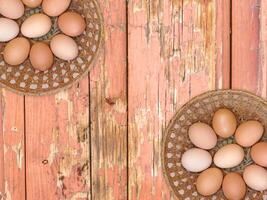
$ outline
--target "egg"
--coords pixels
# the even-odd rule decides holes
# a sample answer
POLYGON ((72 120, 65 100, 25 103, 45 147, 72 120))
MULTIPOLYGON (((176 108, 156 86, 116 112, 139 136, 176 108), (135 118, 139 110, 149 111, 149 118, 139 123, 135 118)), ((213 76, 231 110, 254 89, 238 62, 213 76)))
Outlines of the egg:
POLYGON ((27 6, 31 8, 35 8, 41 5, 42 1, 43 0, 22 0, 23 3, 27 6))
POLYGON ((23 63, 27 58, 29 54, 30 48, 30 43, 27 39, 22 37, 18 37, 10 41, 5 47, 3 53, 4 61, 10 65, 18 65, 23 63))
POLYGON ((223 192, 226 198, 230 200, 241 200, 245 197, 247 188, 246 189, 246 185, 241 175, 237 173, 230 173, 226 175, 223 180, 222 187, 223 192))
POLYGON ((60 15, 67 10, 70 5, 71 1, 72 0, 43 0, 42 6, 44 13, 52 17, 55 17, 60 15))
POLYGON ((223 174, 221 170, 217 168, 209 168, 201 173, 198 177, 196 182, 196 186, 198 193, 204 196, 209 196, 215 194, 221 187, 222 182, 223 178, 223 174))
POLYGON ((10 19, 4 18, 0 18, 0 42, 5 42, 9 41, 13 39, 17 36, 19 32, 19 28, 18 24, 14 21, 10 19))
POLYGON ((244 147, 249 147, 253 145, 260 140, 263 134, 264 130, 263 126, 260 122, 251 120, 252 121, 243 122, 237 129, 235 135, 235 139, 238 144, 244 147))
POLYGON ((196 146, 203 149, 211 149, 215 147, 217 143, 217 137, 215 133, 211 127, 205 123, 197 122, 190 126, 189 131, 188 130, 189 137, 192 143, 196 146))
POLYGON ((24 36, 30 38, 37 38, 45 35, 50 31, 52 24, 51 19, 47 16, 43 14, 39 13, 31 16, 24 21, 21 27, 21 31, 24 36))
POLYGON ((212 124, 213 128, 216 133, 217 134, 223 138, 227 138, 233 135, 236 129, 237 123, 235 116, 230 110, 223 108, 215 112, 214 116, 213 117, 212 124))
POLYGON ((70 37, 62 34, 58 34, 52 38, 50 45, 52 51, 55 56, 63 60, 68 61, 75 59, 78 55, 78 47, 75 41, 70 37))
POLYGON ((79 14, 74 12, 67 12, 63 14, 58 18, 58 25, 61 31, 65 34, 70 36, 75 37, 80 35, 85 31, 86 25, 84 18, 79 14))
POLYGON ((197 148, 194 148, 187 150, 182 156, 181 162, 183 167, 188 171, 193 172, 198 172, 202 171, 206 169, 210 166, 212 162, 212 158, 209 152, 202 149, 197 148))
POLYGON ((258 191, 263 191, 267 189, 267 172, 264 168, 254 164, 253 164, 246 167, 243 173, 243 177, 245 182, 250 188, 255 190, 258 191))
POLYGON ((214 156, 214 163, 217 167, 222 168, 231 168, 237 166, 243 161, 244 157, 244 152, 243 148, 236 144, 229 144, 224 146, 217 151, 214 156))
POLYGON ((24 6, 21 0, 0 0, 0 14, 4 16, 5 17, 12 19, 17 19, 23 16, 24 14, 24 6))
POLYGON ((250 155, 251 153, 251 157, 255 163, 264 167, 267 167, 267 142, 261 142, 256 144, 251 148, 250 155))
POLYGON ((32 47, 30 51, 30 61, 33 67, 38 70, 43 71, 47 70, 52 67, 53 61, 53 55, 48 45, 42 42, 36 42, 32 47))

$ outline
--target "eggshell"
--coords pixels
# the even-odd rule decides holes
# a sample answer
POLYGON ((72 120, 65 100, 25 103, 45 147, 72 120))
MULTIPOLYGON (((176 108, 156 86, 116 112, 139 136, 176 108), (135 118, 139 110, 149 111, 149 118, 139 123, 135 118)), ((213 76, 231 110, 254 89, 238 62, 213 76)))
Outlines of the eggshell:
POLYGON ((251 153, 251 157, 255 163, 264 167, 267 167, 267 142, 261 142, 256 144, 251 148, 250 155, 251 153))
POLYGON ((63 14, 58 18, 58 25, 61 31, 67 35, 74 37, 81 35, 84 31, 86 27, 86 24, 84 19, 80 14, 73 12, 67 12, 63 14))
POLYGON ((244 147, 249 147, 253 145, 258 141, 260 140, 263 134, 264 130, 263 126, 260 122, 256 121, 246 121, 248 122, 243 122, 237 129, 235 135, 235 139, 238 144, 244 147))
POLYGON ((258 191, 263 191, 267 189, 267 172, 264 168, 254 164, 252 164, 245 168, 244 172, 243 173, 243 177, 245 182, 250 188, 255 190, 258 191))
POLYGON ((69 61, 75 59, 78 55, 78 47, 75 41, 70 37, 62 34, 59 34, 52 38, 50 45, 52 51, 55 56, 63 60, 69 61))
POLYGON ((22 0, 23 3, 27 6, 31 8, 35 8, 41 5, 42 1, 43 0, 22 0))
POLYGON ((44 13, 45 13, 50 16, 55 17, 60 15, 65 11, 67 10, 70 5, 71 1, 72 0, 43 0, 42 6, 44 13))
POLYGON ((183 167, 188 171, 193 172, 198 172, 202 171, 206 169, 210 166, 212 162, 212 158, 209 152, 202 149, 197 148, 194 148, 187 150, 182 156, 181 162, 183 167))
POLYGON ((5 42, 9 41, 13 39, 17 36, 19 32, 19 28, 18 24, 14 21, 10 19, 4 18, 0 18, 0 42, 5 42))
POLYGON ((231 168, 237 166, 243 161, 244 157, 244 152, 243 148, 236 144, 229 144, 224 146, 217 151, 214 156, 214 163, 217 167, 222 168, 231 168))
POLYGON ((216 133, 217 134, 223 138, 225 138, 229 137, 233 135, 236 129, 237 123, 235 116, 230 110, 226 109, 222 108, 224 109, 218 109, 220 110, 216 111, 213 117, 212 124, 213 128, 216 133))
POLYGON ((29 54, 30 48, 30 43, 27 39, 22 37, 18 37, 10 41, 5 47, 3 53, 4 61, 10 65, 18 65, 24 62, 27 58, 29 54))
POLYGON ((189 131, 188 130, 189 137, 192 143, 196 146, 203 149, 211 149, 215 147, 217 142, 217 137, 215 133, 211 127, 205 123, 197 122, 190 126, 189 131))
POLYGON ((201 173, 197 179, 196 184, 197 192, 204 196, 209 196, 214 194, 220 189, 222 182, 223 178, 223 174, 221 170, 217 168, 209 168, 201 173))
POLYGON ((229 173, 224 177, 222 186, 223 192, 226 198, 232 200, 241 200, 245 197, 247 188, 245 183, 241 175, 237 173, 229 173))
POLYGON ((24 21, 21 27, 21 31, 24 36, 30 38, 37 38, 45 35, 50 31, 52 24, 51 19, 47 16, 43 14, 39 13, 31 16, 24 21))
POLYGON ((48 45, 42 42, 36 42, 32 47, 30 53, 30 60, 33 67, 38 70, 43 71, 47 70, 52 67, 53 61, 53 55, 48 45))
POLYGON ((4 16, 5 17, 12 19, 17 19, 23 16, 24 12, 24 6, 21 0, 0 0, 0 14, 4 16))

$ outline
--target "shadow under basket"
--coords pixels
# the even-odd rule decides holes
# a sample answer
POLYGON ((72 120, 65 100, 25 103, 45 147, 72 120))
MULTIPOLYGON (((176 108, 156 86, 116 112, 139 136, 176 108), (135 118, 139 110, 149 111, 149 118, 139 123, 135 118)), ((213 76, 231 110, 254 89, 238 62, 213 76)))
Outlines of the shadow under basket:
MULTIPOLYGON (((265 100, 257 96, 247 92, 232 90, 219 90, 215 91, 211 91, 200 95, 194 98, 182 107, 176 114, 170 123, 165 133, 163 143, 162 156, 163 172, 168 183, 175 195, 180 200, 189 200, 226 199, 220 189, 215 195, 207 197, 202 196, 197 192, 195 184, 199 173, 194 173, 186 171, 181 164, 181 156, 186 150, 193 147, 193 145, 190 141, 188 135, 188 129, 193 123, 201 121, 210 125, 214 114, 219 108, 227 108, 234 112, 238 122, 238 126, 242 121, 251 120, 257 120, 262 123, 265 129, 264 135, 262 140, 267 140, 267 104, 265 100)), ((245 158, 241 164, 235 168, 223 170, 225 174, 231 171, 235 171, 241 173, 246 166, 252 163, 249 153, 249 149, 245 149, 245 158)), ((259 192, 252 190, 248 188, 246 196, 246 200, 255 199, 267 199, 267 191, 259 192)), ((222 146, 226 144, 235 143, 233 136, 227 139, 219 139, 216 147, 209 151, 212 155, 222 146)))
MULTIPOLYGON (((54 57, 54 63, 51 69, 44 72, 34 70, 28 58, 23 64, 17 66, 10 66, 4 62, 2 54, 0 54, 0 84, 5 87, 15 92, 27 95, 42 95, 56 92, 62 89, 68 88, 83 77, 87 75, 97 57, 102 41, 102 16, 96 0, 73 0, 68 11, 74 11, 82 15, 86 21, 86 29, 84 33, 78 37, 74 37, 79 49, 79 54, 77 58, 71 61, 67 62, 54 57)), ((57 18, 51 18, 53 23, 52 28, 48 34, 40 38, 32 39, 30 40, 32 44, 38 41, 44 42, 48 44, 54 36, 60 32, 57 26, 57 18)), ((26 18, 36 13, 42 13, 41 7, 33 9, 26 8, 24 17, 16 21, 21 25, 26 18)), ((3 45, 1 45, 0 52, 3 50, 3 45)))

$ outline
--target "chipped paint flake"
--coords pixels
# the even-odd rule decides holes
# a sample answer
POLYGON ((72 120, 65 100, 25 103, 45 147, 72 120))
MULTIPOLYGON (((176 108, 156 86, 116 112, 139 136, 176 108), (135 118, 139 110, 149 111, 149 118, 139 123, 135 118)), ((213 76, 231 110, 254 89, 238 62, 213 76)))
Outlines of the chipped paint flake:
POLYGON ((24 152, 22 147, 22 143, 20 142, 19 144, 15 145, 12 146, 12 150, 15 152, 16 156, 16 160, 18 168, 21 170, 23 165, 24 152))
POLYGON ((8 182, 6 180, 5 182, 5 200, 12 200, 12 198, 11 194, 9 190, 8 182))
POLYGON ((53 144, 50 144, 50 151, 49 155, 47 159, 49 164, 51 165, 56 157, 59 151, 55 143, 51 143, 53 144))
POLYGON ((79 192, 77 193, 76 193, 72 196, 70 200, 73 200, 84 199, 88 198, 89 195, 88 192, 79 192))
POLYGON ((58 103, 63 100, 68 101, 69 99, 69 95, 67 91, 62 91, 60 92, 55 95, 56 103, 58 103))

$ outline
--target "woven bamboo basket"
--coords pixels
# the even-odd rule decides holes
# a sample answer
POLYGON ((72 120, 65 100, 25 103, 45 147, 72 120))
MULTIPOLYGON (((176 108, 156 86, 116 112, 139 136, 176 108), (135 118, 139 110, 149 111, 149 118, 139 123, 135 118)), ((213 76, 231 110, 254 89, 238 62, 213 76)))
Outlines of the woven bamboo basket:
MULTIPOLYGON (((182 107, 176 114, 166 130, 163 142, 162 156, 163 172, 167 182, 177 198, 180 200, 188 200, 227 199, 223 196, 222 189, 212 196, 208 197, 201 196, 197 191, 195 185, 198 173, 187 172, 181 165, 181 156, 186 150, 193 147, 193 145, 190 141, 187 133, 190 126, 194 123, 200 121, 211 125, 211 121, 215 111, 221 108, 227 108, 233 111, 239 124, 243 121, 252 119, 257 120, 263 124, 265 131, 262 140, 267 140, 267 104, 265 100, 248 92, 231 90, 219 90, 215 91, 211 91, 198 96, 194 98, 182 107)), ((243 168, 252 163, 249 152, 249 149, 245 149, 245 158, 241 164, 235 168, 224 170, 224 174, 233 171, 239 172, 241 175, 243 168)), ((245 200, 260 199, 267 199, 267 191, 259 192, 252 190, 248 188, 245 200)), ((235 143, 234 138, 231 137, 227 139, 219 139, 216 147, 209 152, 213 155, 222 146, 226 144, 235 143)))
MULTIPOLYGON (((103 29, 102 24, 102 16, 98 4, 96 0, 73 0, 68 10, 77 12, 85 18, 87 26, 86 27, 86 31, 78 37, 73 38, 78 45, 79 50, 79 54, 77 58, 69 62, 58 59, 54 56, 54 63, 52 68, 44 72, 33 69, 29 60, 29 58, 19 66, 11 66, 5 63, 3 59, 2 52, 5 44, 0 44, 0 84, 5 87, 15 92, 27 95, 42 95, 55 92, 69 87, 86 75, 91 68, 97 56, 102 43, 102 33, 103 29)), ((42 41, 49 44, 53 36, 61 32, 57 26, 57 18, 52 18, 53 25, 52 28, 48 34, 42 37, 30 40, 31 44, 33 44, 38 41, 42 41)), ((41 7, 33 9, 26 8, 25 15, 17 21, 19 25, 28 17, 36 13, 42 13, 41 7)))

